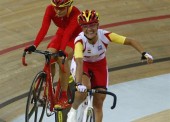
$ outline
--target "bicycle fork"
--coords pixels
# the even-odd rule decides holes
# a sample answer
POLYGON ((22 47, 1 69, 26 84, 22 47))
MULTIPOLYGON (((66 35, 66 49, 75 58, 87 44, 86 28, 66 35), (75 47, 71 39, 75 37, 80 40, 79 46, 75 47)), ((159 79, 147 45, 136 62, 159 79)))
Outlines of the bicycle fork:
POLYGON ((87 100, 85 104, 86 104, 86 107, 83 114, 83 121, 81 122, 86 122, 87 118, 87 115, 91 113, 87 113, 89 112, 89 109, 93 109, 93 94, 92 96, 93 93, 92 92, 88 92, 87 99, 86 97, 87 100))

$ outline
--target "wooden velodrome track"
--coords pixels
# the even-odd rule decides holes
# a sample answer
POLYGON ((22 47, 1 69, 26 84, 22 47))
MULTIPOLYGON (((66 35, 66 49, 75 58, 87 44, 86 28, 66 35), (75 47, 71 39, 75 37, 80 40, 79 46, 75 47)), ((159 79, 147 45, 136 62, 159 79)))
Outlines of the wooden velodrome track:
MULTIPOLYGON (((170 73, 170 0, 74 0, 74 4, 82 10, 89 9, 94 9, 100 13, 100 24, 102 28, 136 39, 143 45, 145 49, 153 55, 155 60, 154 64, 148 65, 141 65, 139 53, 133 49, 127 46, 123 46, 114 44, 109 46, 107 54, 108 60, 108 64, 110 71, 110 85, 136 79, 159 75, 162 74, 170 73)), ((25 99, 24 95, 28 90, 34 75, 43 67, 43 58, 34 54, 27 56, 27 61, 30 66, 24 67, 21 63, 21 58, 24 47, 32 43, 40 27, 46 5, 50 3, 50 0, 1 0, 0 3, 0 70, 0 121, 10 121, 25 111, 25 99)), ((154 122, 155 118, 159 118, 160 122, 162 122, 160 118, 169 117, 165 115, 170 115, 170 111, 168 110, 147 117, 148 122, 154 122)), ((45 49, 49 41, 49 37, 53 35, 56 30, 56 26, 52 25, 44 42, 41 43, 38 49, 45 49)), ((145 122, 146 118, 142 118, 136 121, 145 122)))

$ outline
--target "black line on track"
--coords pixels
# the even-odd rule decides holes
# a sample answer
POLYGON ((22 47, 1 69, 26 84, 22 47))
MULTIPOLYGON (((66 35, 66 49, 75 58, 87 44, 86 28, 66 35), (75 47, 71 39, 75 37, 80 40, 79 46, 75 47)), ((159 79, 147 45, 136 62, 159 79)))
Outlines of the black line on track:
MULTIPOLYGON (((136 67, 144 65, 146 65, 146 62, 141 63, 140 61, 139 63, 135 63, 126 65, 119 66, 111 68, 108 69, 109 72, 120 70, 130 68, 136 67)), ((20 95, 6 101, 0 104, 0 109, 8 105, 13 103, 26 97, 27 97, 28 93, 27 91, 26 93, 24 93, 20 95)), ((163 62, 170 61, 170 57, 166 57, 164 58, 156 59, 155 58, 154 63, 158 63, 163 62)), ((56 85, 56 83, 53 84, 56 85)))

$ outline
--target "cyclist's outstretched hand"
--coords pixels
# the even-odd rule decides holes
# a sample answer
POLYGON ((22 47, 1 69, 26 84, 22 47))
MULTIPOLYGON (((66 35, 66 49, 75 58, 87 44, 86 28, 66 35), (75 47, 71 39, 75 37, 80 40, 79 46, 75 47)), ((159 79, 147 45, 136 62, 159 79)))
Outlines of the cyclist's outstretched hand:
POLYGON ((82 92, 86 92, 87 91, 87 87, 80 83, 76 83, 76 87, 77 91, 82 92))
POLYGON ((27 47, 26 46, 25 51, 30 53, 35 51, 36 50, 36 46, 34 45, 32 45, 27 47))
POLYGON ((150 53, 144 52, 143 51, 141 58, 142 62, 143 60, 147 60, 148 65, 149 64, 153 63, 153 59, 152 55, 148 54, 150 53))

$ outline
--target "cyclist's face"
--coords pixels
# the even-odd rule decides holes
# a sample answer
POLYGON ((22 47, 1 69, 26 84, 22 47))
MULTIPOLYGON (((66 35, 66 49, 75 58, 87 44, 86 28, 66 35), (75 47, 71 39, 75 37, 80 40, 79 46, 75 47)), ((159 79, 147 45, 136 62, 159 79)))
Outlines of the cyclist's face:
POLYGON ((87 38, 92 39, 96 37, 99 24, 97 23, 93 23, 91 24, 83 25, 81 26, 86 37, 89 37, 87 38))
POLYGON ((82 29, 86 37, 89 37, 87 38, 92 39, 96 37, 99 24, 97 23, 91 23, 93 24, 82 25, 82 29))
POLYGON ((54 7, 54 9, 56 13, 57 16, 60 17, 64 17, 67 13, 67 7, 54 7))

